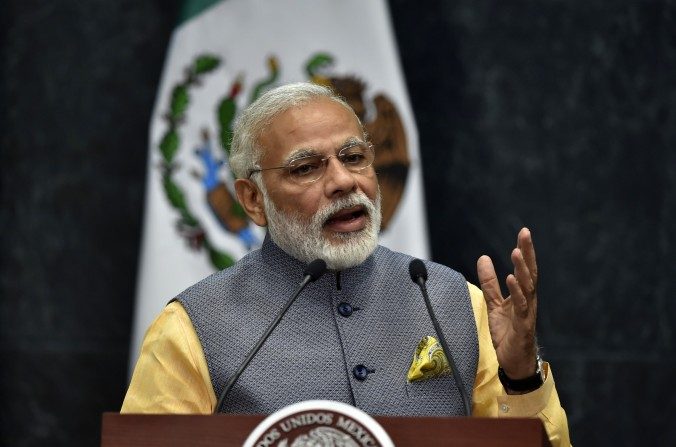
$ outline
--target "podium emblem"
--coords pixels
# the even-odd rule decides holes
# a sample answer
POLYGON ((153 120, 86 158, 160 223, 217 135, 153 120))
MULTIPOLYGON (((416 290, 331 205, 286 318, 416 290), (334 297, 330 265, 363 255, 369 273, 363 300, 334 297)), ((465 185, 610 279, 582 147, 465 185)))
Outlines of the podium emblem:
POLYGON ((321 400, 314 400, 297 403, 283 408, 267 417, 250 435, 244 443, 244 447, 394 447, 393 443, 383 428, 370 416, 361 410, 341 402, 321 400))

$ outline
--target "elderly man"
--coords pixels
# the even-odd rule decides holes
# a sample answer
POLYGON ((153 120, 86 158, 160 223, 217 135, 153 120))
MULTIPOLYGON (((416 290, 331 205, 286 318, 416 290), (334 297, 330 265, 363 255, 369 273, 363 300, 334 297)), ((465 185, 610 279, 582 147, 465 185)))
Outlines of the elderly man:
MULTIPOLYGON (((243 112, 235 127, 230 164, 238 178, 235 183, 238 199, 253 222, 269 231, 261 249, 250 253, 232 267, 210 276, 183 292, 167 306, 148 331, 121 411, 164 413, 211 413, 225 384, 297 286, 306 264, 318 258, 325 259, 330 272, 306 288, 230 392, 221 409, 228 412, 269 413, 296 401, 321 398, 347 402, 375 415, 463 415, 461 396, 450 374, 407 376, 417 345, 436 335, 419 292, 408 276, 409 256, 386 249, 377 243, 380 224, 380 194, 373 165, 374 153, 358 118, 346 103, 324 87, 304 83, 287 85, 267 92, 243 112)), ((539 359, 535 338, 537 269, 531 234, 522 228, 511 256, 515 272, 506 279, 510 295, 503 299, 490 258, 483 256, 477 263, 482 292, 451 269, 428 261, 430 296, 455 360, 457 373, 463 378, 474 416, 542 418, 553 445, 569 445, 566 415, 561 408, 549 365, 539 359)))

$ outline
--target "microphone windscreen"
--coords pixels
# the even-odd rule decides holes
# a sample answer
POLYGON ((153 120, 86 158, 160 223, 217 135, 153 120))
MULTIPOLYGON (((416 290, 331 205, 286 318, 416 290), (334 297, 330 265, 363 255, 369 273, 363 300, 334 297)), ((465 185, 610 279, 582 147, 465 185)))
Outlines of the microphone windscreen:
POLYGON ((413 259, 409 265, 409 271, 411 278, 414 283, 417 283, 419 278, 422 278, 425 282, 427 279, 427 270, 424 263, 419 259, 413 259))
POLYGON ((325 272, 327 268, 326 262, 322 259, 316 259, 309 263, 304 272, 304 276, 309 276, 311 281, 313 282, 320 278, 325 272))

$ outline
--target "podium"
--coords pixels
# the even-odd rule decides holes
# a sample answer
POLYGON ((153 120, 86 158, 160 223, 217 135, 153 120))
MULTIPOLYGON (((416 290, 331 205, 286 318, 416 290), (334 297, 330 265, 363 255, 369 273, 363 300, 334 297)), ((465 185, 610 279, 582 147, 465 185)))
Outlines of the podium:
MULTIPOLYGON (((258 415, 121 415, 117 413, 104 413, 102 417, 101 447, 171 447, 175 446, 212 447, 241 447, 247 437, 266 416, 258 415)), ((397 447, 418 446, 470 446, 475 447, 492 446, 511 447, 550 446, 544 427, 539 419, 510 418, 506 419, 478 418, 420 417, 392 417, 376 416, 375 418, 383 427, 397 447)))

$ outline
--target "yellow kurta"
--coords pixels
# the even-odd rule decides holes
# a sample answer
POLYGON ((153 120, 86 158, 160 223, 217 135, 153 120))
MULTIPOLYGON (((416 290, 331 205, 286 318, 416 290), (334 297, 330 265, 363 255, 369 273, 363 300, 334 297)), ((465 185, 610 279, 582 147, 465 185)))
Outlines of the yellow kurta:
MULTIPOLYGON (((208 414, 212 413, 217 401, 211 382, 205 356, 200 342, 188 315, 180 303, 174 301, 167 306, 149 328, 145 336, 139 359, 135 368, 129 388, 121 409, 121 413, 171 413, 208 414)), ((570 445, 566 413, 561 406, 549 365, 545 362, 544 367, 547 377, 544 383, 538 390, 522 395, 507 395, 497 376, 498 363, 489 332, 487 309, 481 290, 469 283, 469 290, 478 333, 479 357, 472 398, 472 415, 479 417, 537 417, 542 420, 553 447, 570 445)))

